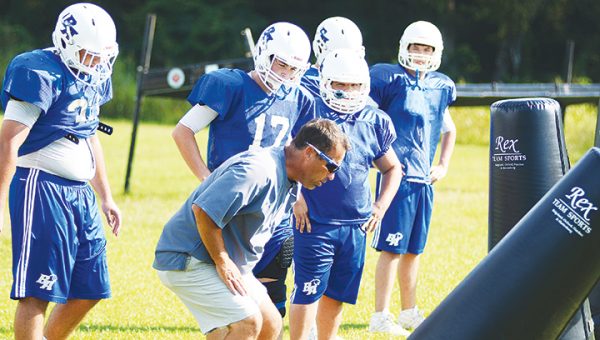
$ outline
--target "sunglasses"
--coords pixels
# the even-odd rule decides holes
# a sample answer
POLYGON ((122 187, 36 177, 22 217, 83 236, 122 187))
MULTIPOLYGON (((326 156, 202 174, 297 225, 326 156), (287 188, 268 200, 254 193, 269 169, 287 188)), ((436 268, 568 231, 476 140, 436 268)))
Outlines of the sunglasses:
POLYGON ((334 173, 338 171, 341 165, 338 164, 329 157, 323 152, 317 148, 313 145, 307 142, 306 144, 312 148, 319 156, 320 158, 326 162, 326 167, 329 172, 330 173, 334 173))

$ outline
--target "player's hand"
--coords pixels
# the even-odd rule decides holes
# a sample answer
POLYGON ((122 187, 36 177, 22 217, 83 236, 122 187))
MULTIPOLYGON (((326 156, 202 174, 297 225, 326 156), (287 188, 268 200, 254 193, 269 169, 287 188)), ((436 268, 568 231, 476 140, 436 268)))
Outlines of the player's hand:
POLYGON ((300 194, 297 201, 293 207, 293 212, 296 222, 295 226, 298 231, 302 234, 305 230, 310 233, 311 231, 311 225, 310 220, 308 214, 308 208, 306 202, 300 194))
POLYGON ((232 260, 228 258, 222 263, 216 266, 216 269, 219 276, 231 292, 235 295, 240 295, 244 296, 248 294, 241 274, 238 268, 232 260))
POLYGON ((203 182, 210 176, 211 172, 207 169, 205 170, 200 170, 200 172, 199 176, 197 176, 200 182, 203 182))
POLYGON ((371 232, 375 230, 379 224, 385 212, 383 208, 382 208, 376 203, 373 204, 372 212, 371 217, 370 215, 369 220, 362 225, 362 229, 366 232, 371 232))
POLYGON ((118 207, 114 201, 112 199, 102 202, 102 210, 106 218, 107 222, 111 228, 112 232, 116 236, 118 236, 120 230, 122 218, 121 213, 118 207))
POLYGON ((447 172, 447 170, 446 166, 440 164, 432 167, 430 171, 430 175, 431 183, 432 184, 446 176, 447 172))

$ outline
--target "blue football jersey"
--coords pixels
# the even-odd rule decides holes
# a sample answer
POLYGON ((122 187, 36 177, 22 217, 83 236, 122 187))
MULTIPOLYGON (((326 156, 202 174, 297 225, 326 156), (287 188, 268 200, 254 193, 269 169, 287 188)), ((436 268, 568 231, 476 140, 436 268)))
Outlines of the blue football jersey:
POLYGON ((87 86, 78 81, 67 68, 58 55, 49 49, 27 52, 16 56, 7 67, 3 83, 1 97, 3 110, 11 98, 37 105, 42 112, 19 150, 19 156, 34 152, 65 136, 69 133, 83 139, 93 135, 99 123, 99 106, 109 101, 112 97, 112 87, 110 79, 97 87, 87 86))
POLYGON ((315 67, 311 66, 304 74, 301 79, 301 85, 306 89, 316 98, 320 96, 320 74, 319 70, 315 67))
POLYGON ((429 174, 440 136, 444 112, 448 106, 456 100, 456 90, 454 82, 444 74, 437 72, 430 72, 422 79, 417 79, 411 75, 399 64, 378 64, 371 67, 370 71, 371 79, 371 90, 370 95, 380 108, 388 114, 392 120, 398 136, 393 146, 396 153, 403 166, 406 180, 426 183, 430 181, 429 174))
POLYGON ((306 122, 314 117, 314 101, 311 95, 299 86, 291 88, 282 88, 274 95, 267 95, 247 73, 241 70, 221 69, 202 76, 195 85, 192 91, 188 97, 188 101, 193 105, 206 105, 218 113, 218 117, 210 124, 209 132, 207 166, 212 171, 229 158, 236 154, 247 150, 251 147, 259 147, 282 146, 286 144, 294 133, 306 122))
POLYGON ((335 121, 341 129, 349 138, 352 148, 347 152, 342 164, 333 180, 320 187, 311 190, 301 189, 307 203, 310 219, 318 223, 334 225, 361 224, 367 221, 372 211, 372 201, 370 183, 368 176, 370 167, 373 161, 379 159, 388 151, 396 137, 395 129, 389 117, 382 111, 368 105, 361 111, 350 115, 338 114, 327 106, 321 99, 315 99, 317 116, 335 121))

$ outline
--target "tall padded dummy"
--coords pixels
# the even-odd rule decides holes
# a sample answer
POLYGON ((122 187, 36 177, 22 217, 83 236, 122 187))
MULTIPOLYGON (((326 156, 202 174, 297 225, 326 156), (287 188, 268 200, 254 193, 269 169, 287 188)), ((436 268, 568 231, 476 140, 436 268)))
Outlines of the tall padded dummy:
POLYGON ((569 320, 574 316, 600 277, 600 175, 600 148, 593 148, 538 202, 412 334, 408 339, 450 339, 471 340, 538 339, 542 340, 555 339, 560 336, 569 320))
POLYGON ((490 130, 490 165, 488 250, 492 249, 539 200, 569 169, 569 163, 563 135, 562 116, 559 103, 550 98, 523 98, 497 101, 491 105, 490 130))
MULTIPOLYGON (((566 149, 562 122, 563 118, 560 105, 557 101, 549 98, 524 98, 498 101, 491 105, 490 152, 490 182, 488 247, 490 251, 539 200, 569 169, 569 161, 566 149)), ((585 320, 591 320, 589 301, 586 300, 579 311, 570 322, 560 340, 571 340, 590 339, 585 335, 589 328, 585 320)))

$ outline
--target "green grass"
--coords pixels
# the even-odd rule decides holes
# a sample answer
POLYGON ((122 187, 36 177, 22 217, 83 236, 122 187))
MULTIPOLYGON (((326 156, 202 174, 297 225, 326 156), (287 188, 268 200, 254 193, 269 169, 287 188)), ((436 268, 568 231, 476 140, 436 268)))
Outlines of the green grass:
MULTIPOLYGON (((115 128, 114 136, 101 136, 108 164, 108 171, 115 197, 124 214, 124 228, 119 238, 109 235, 108 257, 114 297, 99 304, 87 317, 73 335, 73 339, 197 339, 201 335, 192 316, 178 299, 160 283, 151 267, 154 248, 164 223, 180 205, 197 183, 185 165, 170 137, 172 126, 142 123, 139 133, 131 186, 131 194, 123 195, 123 185, 132 124, 127 121, 110 121, 115 128)), ((459 140, 447 178, 436 184, 436 199, 429 242, 422 259, 417 303, 428 315, 486 254, 487 244, 488 177, 488 152, 489 128, 486 122, 489 112, 476 108, 472 109, 457 109, 453 112, 459 131, 459 140)), ((358 304, 345 306, 340 336, 349 339, 385 339, 367 333, 368 321, 373 310, 374 286, 374 272, 377 254, 369 248, 358 304)), ((0 238, 0 338, 12 338, 12 323, 16 303, 8 298, 12 281, 9 221, 5 221, 4 230, 0 238)), ((572 163, 592 145, 596 115, 594 107, 580 106, 568 111, 566 125, 566 137, 572 163)), ((399 309, 399 296, 396 288, 393 298, 392 311, 397 313, 399 309)), ((200 136, 201 143, 205 146, 206 130, 200 136)))

